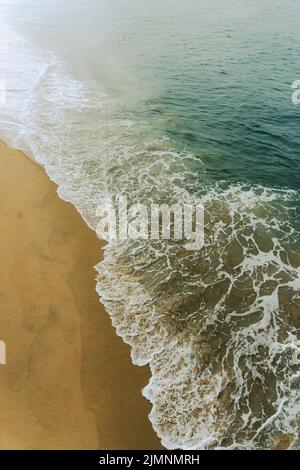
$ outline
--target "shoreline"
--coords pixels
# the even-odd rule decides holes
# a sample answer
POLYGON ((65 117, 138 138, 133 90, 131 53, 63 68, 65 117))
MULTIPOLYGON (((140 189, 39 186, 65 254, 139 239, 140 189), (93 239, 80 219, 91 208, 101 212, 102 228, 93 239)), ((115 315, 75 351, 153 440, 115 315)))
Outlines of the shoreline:
POLYGON ((142 395, 141 391, 151 378, 149 368, 133 366, 130 359, 130 349, 116 333, 95 289, 96 272, 92 269, 101 259, 101 242, 97 236, 85 223, 73 205, 58 198, 56 185, 52 182, 38 163, 21 151, 10 148, 0 140, 0 162, 2 166, 0 191, 2 202, 0 220, 3 236, 1 247, 2 262, 0 272, 2 310, 0 315, 1 337, 7 344, 7 365, 1 366, 0 377, 1 411, 0 416, 1 428, 0 449, 145 449, 162 449, 161 445, 147 418, 152 406, 142 395))

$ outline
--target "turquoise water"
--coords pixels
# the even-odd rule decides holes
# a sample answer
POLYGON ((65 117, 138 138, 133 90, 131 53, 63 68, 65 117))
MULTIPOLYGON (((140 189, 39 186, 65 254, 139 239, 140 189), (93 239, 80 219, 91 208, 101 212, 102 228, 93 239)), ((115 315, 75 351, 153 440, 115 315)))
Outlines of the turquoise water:
POLYGON ((67 0, 58 5, 56 2, 43 2, 43 9, 35 8, 30 1, 14 0, 11 17, 25 5, 21 14, 17 14, 17 26, 39 44, 52 49, 64 59, 78 77, 101 81, 107 91, 122 97, 128 111, 132 111, 138 120, 145 106, 153 107, 153 127, 192 151, 203 160, 209 175, 215 179, 228 179, 295 188, 299 188, 299 107, 291 106, 291 83, 298 78, 298 53, 300 5, 292 0, 287 0, 284 4, 279 0, 253 1, 247 4, 241 0, 189 0, 184 3, 177 0, 131 1, 120 0, 95 2, 91 0, 85 4, 78 2, 75 6, 67 0), (49 27, 45 31, 45 21, 49 27))
POLYGON ((300 259, 299 158, 300 140, 298 131, 300 108, 291 103, 291 84, 299 78, 298 55, 300 5, 296 1, 258 0, 160 0, 120 0, 43 2, 43 8, 29 0, 1 1, 1 30, 5 39, 1 45, 1 74, 8 85, 7 104, 0 112, 1 128, 5 137, 33 154, 59 186, 59 195, 74 204, 90 226, 95 229, 98 222, 97 211, 110 197, 127 196, 130 202, 204 203, 206 211, 205 247, 201 250, 188 251, 182 243, 137 240, 111 243, 106 247, 104 260, 97 268, 99 275, 97 289, 119 335, 132 346, 132 359, 137 365, 150 364, 153 378, 143 392, 153 405, 150 421, 167 448, 251 448, 298 447, 299 393, 300 259))
MULTIPOLYGON (((255 1, 247 4, 243 1, 230 0, 177 2, 168 0, 163 2, 138 2, 129 2, 126 9, 126 23, 120 31, 118 22, 115 27, 118 37, 117 51, 126 57, 124 68, 130 71, 149 94, 146 102, 154 107, 153 114, 160 131, 162 124, 167 135, 198 155, 205 164, 209 177, 229 180, 299 188, 299 108, 291 105, 291 84, 298 76, 299 61, 296 44, 299 40, 299 22, 300 6, 295 1, 255 1)), ((123 93, 135 95, 138 91, 126 84, 123 93)))
MULTIPOLYGON (((209 177, 286 187, 299 188, 299 108, 291 106, 290 87, 293 80, 297 78, 299 62, 296 44, 299 39, 299 5, 295 2, 250 2, 246 7, 245 2, 229 1, 207 2, 187 2, 187 8, 183 8, 179 17, 174 14, 173 34, 168 35, 166 50, 154 62, 158 75, 163 78, 165 87, 157 100, 152 100, 159 105, 157 111, 167 116, 166 130, 169 135, 179 141, 201 158, 205 165, 209 177)), ((158 29, 163 30, 168 20, 162 19, 158 29)), ((160 34, 155 42, 155 50, 159 49, 160 34)), ((150 66, 147 72, 151 75, 150 66)))

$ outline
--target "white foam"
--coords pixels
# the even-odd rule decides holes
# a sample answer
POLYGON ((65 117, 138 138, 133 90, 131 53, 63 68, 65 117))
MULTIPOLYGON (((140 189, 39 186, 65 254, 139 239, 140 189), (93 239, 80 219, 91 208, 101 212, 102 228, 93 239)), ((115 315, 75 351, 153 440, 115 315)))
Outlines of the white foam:
POLYGON ((34 47, 6 27, 6 73, 9 77, 14 67, 16 87, 21 86, 24 80, 21 71, 26 70, 25 82, 28 86, 19 97, 16 93, 1 117, 15 145, 30 150, 58 185, 60 197, 73 203, 91 228, 95 229, 97 224, 96 208, 108 197, 124 194, 132 201, 150 201, 204 202, 208 215, 206 245, 202 251, 187 253, 179 243, 134 241, 110 243, 104 251, 104 261, 97 266, 98 276, 97 289, 119 335, 132 347, 132 361, 138 365, 150 364, 152 377, 143 393, 152 403, 151 421, 164 446, 171 449, 234 448, 269 448, 278 434, 287 435, 293 444, 297 437, 295 420, 299 412, 298 387, 299 347, 296 324, 299 311, 300 268, 289 260, 299 243, 299 226, 294 215, 300 197, 296 192, 241 185, 217 185, 207 181, 201 161, 194 156, 175 150, 175 145, 163 135, 153 137, 152 121, 137 120, 133 112, 127 112, 96 83, 76 80, 53 54, 40 56, 34 47))

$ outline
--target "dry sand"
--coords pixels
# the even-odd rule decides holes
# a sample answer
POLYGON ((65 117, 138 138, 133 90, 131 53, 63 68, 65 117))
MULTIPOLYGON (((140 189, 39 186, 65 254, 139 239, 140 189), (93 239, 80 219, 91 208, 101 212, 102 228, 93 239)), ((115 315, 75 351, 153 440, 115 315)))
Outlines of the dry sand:
POLYGON ((7 353, 7 365, 0 365, 0 449, 159 449, 160 445, 147 418, 150 408, 149 404, 141 395, 141 389, 149 380, 149 372, 147 368, 134 367, 130 362, 129 349, 115 333, 95 291, 95 272, 92 267, 101 259, 101 242, 93 232, 89 230, 73 206, 58 199, 55 186, 40 167, 31 161, 20 152, 9 149, 0 142, 0 225, 1 233, 0 256, 0 340, 6 341, 7 353))

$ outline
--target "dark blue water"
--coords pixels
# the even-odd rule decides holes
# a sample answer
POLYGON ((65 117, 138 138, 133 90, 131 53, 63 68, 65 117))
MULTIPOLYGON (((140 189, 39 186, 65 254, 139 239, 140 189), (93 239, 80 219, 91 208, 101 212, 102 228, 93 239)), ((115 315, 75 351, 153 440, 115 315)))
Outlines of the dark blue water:
MULTIPOLYGON (((300 39, 300 4, 294 1, 210 1, 200 1, 185 1, 185 8, 170 17, 164 12, 158 19, 160 34, 151 38, 157 47, 157 55, 153 52, 147 72, 158 75, 164 86, 162 94, 152 101, 158 105, 158 112, 166 117, 166 133, 201 157, 209 175, 216 180, 224 179, 299 189, 300 171, 300 106, 293 106, 291 99, 291 83, 299 77, 299 55, 297 45, 300 39), (170 28, 176 30, 171 35, 170 28)), ((167 2, 171 11, 171 2, 167 2)))
MULTIPOLYGON (((147 118, 153 113, 152 126, 177 142, 180 146, 191 150, 203 160, 209 176, 216 180, 225 179, 299 189, 300 136, 300 106, 293 106, 291 99, 291 83, 299 78, 300 4, 295 0, 195 0, 131 1, 116 0, 112 2, 91 0, 84 6, 65 0, 59 7, 54 3, 46 2, 43 11, 31 7, 13 17, 17 25, 40 44, 51 47, 69 63, 79 76, 101 81, 109 92, 122 97, 125 110, 134 112, 136 119, 147 118), (43 21, 47 22, 49 28, 45 29, 43 21), (145 109, 145 105, 154 110, 145 109)), ((13 1, 21 9, 23 0, 13 1)))

